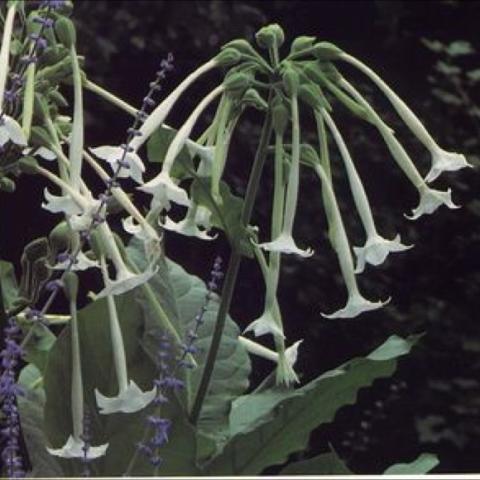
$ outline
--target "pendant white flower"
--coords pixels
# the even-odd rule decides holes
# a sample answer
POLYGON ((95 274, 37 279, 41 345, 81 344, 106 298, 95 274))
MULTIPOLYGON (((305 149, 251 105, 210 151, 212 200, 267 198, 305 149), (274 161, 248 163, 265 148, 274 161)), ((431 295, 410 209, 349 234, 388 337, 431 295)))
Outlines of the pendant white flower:
POLYGON ((91 268, 98 268, 99 266, 98 261, 88 258, 83 251, 79 251, 75 258, 75 262, 70 267, 70 261, 68 260, 63 261, 54 265, 53 269, 58 270, 66 270, 68 266, 72 271, 84 271, 91 268))
POLYGON ((21 127, 17 121, 8 115, 2 114, 0 118, 0 146, 4 147, 3 146, 10 141, 20 146, 27 146, 27 140, 23 131, 21 127))
POLYGON ((25 155, 38 156, 45 160, 49 161, 53 161, 57 159, 57 157, 56 153, 49 149, 45 147, 41 146, 36 149, 26 148, 21 152, 25 155))
POLYGON ((472 166, 467 161, 464 155, 458 153, 445 151, 438 145, 415 114, 395 92, 372 70, 362 62, 354 57, 343 52, 339 58, 353 65, 370 78, 384 94, 410 130, 429 151, 432 157, 432 165, 430 170, 425 179, 428 183, 434 180, 444 171, 453 171, 472 166))
POLYGON ((453 203, 451 196, 451 189, 449 189, 445 192, 432 189, 426 185, 422 185, 419 187, 420 197, 420 203, 416 208, 412 210, 412 215, 404 215, 411 220, 415 220, 425 214, 433 214, 440 206, 444 205, 451 209, 457 209, 461 207, 453 203))
POLYGON ((123 148, 119 146, 102 146, 91 149, 91 150, 94 155, 102 160, 106 161, 111 167, 113 172, 117 171, 120 161, 123 157, 127 167, 124 166, 119 170, 118 177, 123 178, 131 178, 139 184, 143 184, 143 174, 145 171, 145 167, 139 155, 135 152, 124 152, 123 148))
POLYGON ((161 172, 151 180, 138 188, 143 191, 152 195, 153 199, 152 204, 158 203, 157 197, 164 199, 165 197, 172 202, 185 206, 190 206, 190 200, 186 191, 177 186, 171 176, 171 170, 175 160, 190 136, 192 130, 201 114, 214 99, 224 91, 224 87, 220 85, 213 90, 206 96, 200 102, 177 133, 169 146, 163 163, 161 172))
MULTIPOLYGON (((249 353, 271 361, 277 363, 280 355, 276 352, 262 345, 243 336, 239 336, 238 340, 246 349, 249 353)), ((286 349, 285 356, 292 367, 294 366, 297 360, 298 356, 298 352, 299 348, 303 341, 304 340, 299 340, 286 349)))
POLYGON ((65 445, 59 449, 49 448, 47 446, 47 450, 51 455, 63 458, 70 459, 76 458, 81 459, 86 457, 89 460, 95 459, 105 455, 109 445, 108 443, 98 446, 90 446, 89 444, 87 449, 85 446, 85 441, 70 435, 65 445))
POLYGON ((185 236, 196 237, 202 240, 213 240, 217 238, 218 234, 211 235, 205 230, 201 230, 197 222, 197 204, 192 203, 186 214, 185 218, 176 223, 167 216, 164 221, 159 223, 163 228, 170 231, 174 231, 185 236))

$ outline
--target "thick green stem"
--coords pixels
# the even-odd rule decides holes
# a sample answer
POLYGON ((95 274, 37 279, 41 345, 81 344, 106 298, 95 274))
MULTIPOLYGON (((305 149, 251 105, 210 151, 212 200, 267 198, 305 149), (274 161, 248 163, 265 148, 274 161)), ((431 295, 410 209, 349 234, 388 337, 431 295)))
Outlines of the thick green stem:
MULTIPOLYGON (((222 291, 221 300, 212 339, 203 371, 202 376, 192 408, 190 418, 193 424, 196 424, 199 418, 204 400, 208 390, 227 316, 230 307, 237 278, 242 255, 238 248, 234 244, 226 274, 222 291)), ((269 108, 265 118, 259 143, 249 180, 245 196, 241 219, 243 225, 247 226, 250 220, 254 204, 260 181, 261 175, 268 151, 269 143, 272 131, 272 126, 271 109, 269 108)), ((272 96, 271 91, 268 103, 271 108, 272 96)))

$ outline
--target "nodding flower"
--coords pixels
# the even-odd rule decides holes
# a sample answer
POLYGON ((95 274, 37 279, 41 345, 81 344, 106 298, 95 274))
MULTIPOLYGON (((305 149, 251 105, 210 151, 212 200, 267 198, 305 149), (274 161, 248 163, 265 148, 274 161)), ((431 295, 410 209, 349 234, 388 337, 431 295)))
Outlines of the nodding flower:
POLYGON ((369 201, 359 175, 354 164, 344 140, 333 120, 327 111, 322 108, 321 113, 337 145, 344 163, 353 198, 363 226, 367 236, 366 244, 362 247, 353 247, 355 253, 357 257, 357 265, 355 273, 361 273, 364 269, 366 263, 376 266, 384 262, 389 253, 408 250, 411 246, 402 245, 399 234, 392 240, 387 240, 379 235, 376 228, 370 206, 369 201))
POLYGON ((97 299, 113 295, 118 295, 134 289, 148 282, 157 272, 159 268, 154 265, 156 261, 152 261, 143 273, 134 273, 128 268, 123 259, 109 226, 105 223, 98 225, 98 230, 101 236, 101 240, 108 256, 112 261, 116 271, 115 281, 107 277, 105 283, 104 289, 95 296, 97 299))
POLYGON ((192 130, 201 114, 215 98, 223 92, 225 87, 221 85, 214 89, 206 96, 201 101, 193 111, 181 128, 178 131, 171 143, 166 153, 161 172, 151 180, 138 188, 143 191, 152 195, 153 199, 152 204, 155 204, 158 200, 166 197, 168 200, 183 206, 190 206, 190 200, 186 191, 180 188, 171 177, 171 170, 177 156, 185 144, 190 135, 192 130))
POLYGON ((364 312, 381 308, 391 300, 372 302, 363 297, 359 290, 355 275, 353 261, 347 236, 341 215, 329 177, 320 164, 316 164, 314 168, 322 183, 322 188, 324 192, 324 199, 326 200, 325 209, 329 226, 331 243, 337 254, 343 278, 345 282, 348 292, 348 299, 345 307, 331 314, 321 314, 327 318, 353 318, 364 312))
POLYGON ((419 205, 413 210, 411 216, 404 215, 409 219, 414 220, 425 214, 431 214, 437 210, 442 204, 451 209, 461 208, 453 203, 451 196, 451 190, 449 189, 445 192, 430 188, 420 174, 408 154, 400 143, 396 138, 391 128, 387 126, 360 93, 350 84, 345 79, 340 82, 344 88, 349 91, 356 100, 363 106, 364 106, 385 142, 389 150, 397 164, 417 190, 420 197, 419 205))
MULTIPOLYGON (((107 397, 100 393, 99 389, 95 389, 95 398, 101 414, 110 414, 119 412, 130 413, 141 410, 151 403, 157 394, 155 385, 150 391, 143 392, 133 380, 128 380, 127 363, 123 338, 114 297, 108 293, 107 299, 109 322, 113 351, 115 369, 118 385, 118 394, 113 397, 107 397)), ((108 269, 105 257, 100 248, 100 262, 102 274, 105 284, 108 285, 109 280, 108 273, 108 269)))
POLYGON ((76 274, 72 272, 67 272, 63 279, 65 293, 69 302, 71 319, 70 325, 71 331, 72 371, 71 396, 71 401, 73 433, 68 438, 64 446, 57 449, 47 447, 47 451, 52 455, 68 459, 75 458, 84 458, 92 459, 104 456, 109 445, 108 443, 97 446, 93 446, 89 445, 87 450, 83 439, 84 417, 84 401, 83 382, 81 364, 80 339, 79 337, 77 307, 78 281, 76 274))
POLYGON ((449 152, 441 148, 435 141, 418 118, 399 96, 371 69, 366 65, 354 57, 345 53, 341 53, 339 58, 353 65, 369 77, 386 96, 398 114, 410 130, 417 138, 429 151, 431 155, 432 163, 430 170, 425 178, 426 182, 433 182, 443 171, 455 171, 467 167, 473 167, 467 161, 465 155, 454 152, 449 152))

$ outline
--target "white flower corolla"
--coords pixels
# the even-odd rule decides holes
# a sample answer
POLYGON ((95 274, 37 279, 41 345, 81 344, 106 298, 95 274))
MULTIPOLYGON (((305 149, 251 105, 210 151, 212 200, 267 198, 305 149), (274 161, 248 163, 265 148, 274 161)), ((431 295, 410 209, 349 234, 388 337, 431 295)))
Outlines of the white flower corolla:
POLYGON ((369 201, 361 180, 344 140, 333 120, 327 111, 322 108, 321 113, 337 145, 344 163, 350 187, 358 213, 367 236, 366 244, 362 247, 353 247, 355 253, 357 257, 357 265, 355 273, 359 273, 363 272, 366 263, 377 266, 383 263, 386 259, 389 253, 403 251, 413 247, 401 244, 399 235, 396 236, 394 240, 389 240, 385 239, 378 234, 374 221, 369 201))
POLYGON ((262 249, 272 252, 278 252, 288 254, 294 254, 305 258, 313 255, 314 251, 310 248, 303 250, 299 248, 293 238, 293 228, 298 199, 300 162, 300 128, 297 97, 294 95, 291 99, 292 131, 292 159, 290 167, 286 194, 285 199, 285 205, 282 229, 278 236, 271 241, 259 244, 262 249))
POLYGON ((57 159, 57 157, 56 153, 49 149, 45 147, 41 146, 36 149, 26 148, 21 152, 25 155, 38 156, 45 160, 49 161, 53 161, 57 159))
POLYGON ((202 205, 197 205, 195 216, 195 223, 200 227, 201 227, 207 231, 211 229, 213 225, 212 224, 212 212, 206 207, 202 205))
POLYGON ((11 141, 16 144, 20 146, 27 146, 27 140, 22 128, 16 120, 11 117, 7 115, 3 114, 0 118, 0 146, 4 146, 7 142, 11 141))
POLYGON ((244 333, 253 332, 256 337, 268 334, 278 337, 285 338, 282 325, 278 322, 276 312, 276 307, 272 302, 270 305, 266 305, 264 311, 260 317, 253 321, 245 328, 244 333))
POLYGON ((353 249, 357 258, 357 263, 355 273, 363 273, 366 264, 377 266, 382 264, 390 253, 395 252, 399 252, 407 250, 413 247, 413 245, 405 245, 401 243, 400 235, 396 235, 393 240, 388 240, 378 235, 369 235, 366 242, 363 247, 353 247, 353 249))
POLYGON ((412 210, 412 215, 404 215, 411 220, 415 220, 425 214, 433 214, 440 206, 444 205, 451 209, 457 209, 461 207, 453 203, 451 196, 451 190, 449 189, 445 192, 433 189, 424 184, 419 187, 420 197, 420 201, 418 206, 412 210))
POLYGON ((331 235, 330 239, 335 250, 338 258, 342 275, 348 291, 348 299, 345 307, 331 314, 321 314, 327 318, 353 318, 364 312, 381 308, 391 300, 372 302, 364 298, 361 294, 359 290, 355 275, 353 260, 347 236, 341 215, 329 177, 325 172, 321 165, 315 165, 315 170, 322 182, 322 188, 324 192, 324 200, 329 203, 325 207, 331 235))
POLYGON ((410 220, 415 220, 424 214, 432 214, 439 206, 444 205, 451 209, 460 208, 452 202, 450 189, 445 192, 430 188, 420 174, 408 154, 400 143, 396 138, 394 133, 383 121, 358 91, 350 84, 346 81, 342 79, 341 84, 346 89, 355 97, 360 104, 366 108, 379 132, 382 136, 389 150, 397 164, 402 170, 417 190, 420 196, 420 201, 418 207, 412 210, 412 216, 407 216, 410 220))
POLYGON ((86 201, 81 200, 78 196, 69 194, 61 195, 60 196, 54 195, 49 192, 48 188, 44 188, 44 195, 46 202, 42 202, 42 208, 53 213, 61 213, 65 214, 67 218, 71 217, 73 215, 81 214, 86 205, 86 201))
POLYGON ((124 413, 132 413, 143 409, 153 401, 156 395, 157 391, 156 387, 148 391, 142 391, 134 381, 130 379, 128 386, 124 389, 115 397, 107 397, 103 395, 96 389, 94 391, 97 405, 100 409, 99 413, 104 415, 121 412, 124 413))
POLYGON ((91 150, 94 155, 102 160, 107 161, 115 173, 118 169, 120 160, 123 159, 125 163, 119 171, 118 177, 123 178, 127 178, 129 177, 139 184, 143 184, 143 172, 145 172, 145 167, 139 155, 135 152, 125 152, 123 147, 117 146, 102 146, 91 149, 91 150))
POLYGON ((186 140, 185 145, 191 157, 197 155, 211 167, 213 160, 215 152, 215 146, 201 145, 189 139, 186 140))
POLYGON ((98 268, 99 266, 98 261, 88 258, 83 251, 79 251, 76 256, 73 265, 68 259, 58 263, 53 266, 53 269, 58 270, 65 270, 68 268, 73 271, 84 271, 90 268, 98 268))
POLYGON ((428 182, 434 181, 443 171, 455 171, 470 166, 464 155, 453 152, 448 152, 442 149, 435 141, 418 118, 400 97, 371 69, 362 62, 350 55, 343 53, 338 57, 344 60, 355 66, 372 80, 388 99, 400 117, 405 123, 410 130, 417 138, 429 151, 432 157, 432 166, 425 180, 428 182))
POLYGON ((86 202, 86 207, 83 208, 81 213, 75 214, 68 218, 71 226, 72 230, 77 232, 89 230, 94 222, 101 209, 101 204, 100 200, 88 198, 86 202))
POLYGON ((432 165, 430 170, 424 180, 429 183, 435 180, 442 172, 451 171, 456 171, 468 167, 473 168, 473 166, 467 162, 466 157, 462 154, 446 151, 440 147, 436 147, 431 150, 432 156, 432 165))
MULTIPOLYGON (((279 355, 278 353, 248 338, 239 335, 238 340, 246 349, 250 354, 255 355, 273 362, 278 363, 279 355)), ((304 340, 299 340, 286 349, 285 353, 285 357, 292 367, 294 366, 297 360, 299 347, 304 340)))
MULTIPOLYGON (((124 342, 117 310, 113 294, 108 294, 107 299, 110 333, 113 350, 114 363, 118 386, 118 394, 113 397, 107 397, 101 393, 98 389, 95 389, 95 395, 97 404, 100 409, 100 414, 110 414, 119 412, 128 413, 132 413, 141 410, 151 403, 155 397, 157 390, 155 386, 150 390, 143 392, 133 380, 128 380, 127 363, 124 342)), ((106 285, 109 285, 108 269, 105 256, 100 253, 100 261, 103 279, 106 285)))
POLYGON ((80 459, 85 458, 89 460, 95 459, 105 455, 109 444, 107 443, 97 446, 92 446, 90 445, 86 446, 84 441, 71 435, 70 435, 65 445, 59 449, 49 448, 47 446, 47 450, 51 455, 68 459, 76 458, 80 459))
POLYGON ((122 219, 122 225, 125 231, 130 234, 142 241, 146 241, 151 239, 151 235, 145 229, 141 224, 135 223, 134 218, 131 216, 122 219))
POLYGON ((162 198, 167 197, 170 201, 185 206, 190 206, 190 200, 187 193, 182 188, 178 187, 171 177, 171 170, 175 160, 185 144, 191 133, 199 117, 211 102, 220 94, 224 91, 224 86, 220 85, 214 89, 202 99, 179 130, 173 139, 166 153, 161 172, 151 180, 138 188, 143 191, 152 195, 155 203, 155 198, 159 196, 162 198))
POLYGON ((202 75, 217 66, 216 60, 210 60, 189 75, 157 106, 145 120, 139 130, 140 135, 136 136, 129 145, 137 152, 140 148, 157 129, 162 126, 165 120, 175 103, 188 87, 198 79, 202 75))
POLYGON ((197 205, 192 203, 191 207, 188 210, 185 218, 176 223, 168 217, 165 217, 164 221, 159 223, 163 228, 170 231, 174 231, 185 236, 196 237, 203 240, 213 240, 217 238, 218 234, 211 235, 205 230, 200 229, 197 223, 197 205))

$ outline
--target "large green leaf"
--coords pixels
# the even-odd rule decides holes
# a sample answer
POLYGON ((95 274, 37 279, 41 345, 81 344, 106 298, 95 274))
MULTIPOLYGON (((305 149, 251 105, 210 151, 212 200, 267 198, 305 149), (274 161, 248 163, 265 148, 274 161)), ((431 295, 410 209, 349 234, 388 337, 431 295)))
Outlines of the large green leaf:
MULTIPOLYGON (((243 401, 248 403, 242 406, 242 422, 244 430, 231 438, 220 455, 212 461, 205 472, 214 475, 259 475, 265 467, 285 462, 290 454, 306 449, 311 431, 321 425, 331 422, 340 408, 355 402, 357 394, 360 389, 371 385, 376 379, 391 376, 395 370, 398 357, 408 352, 419 336, 414 336, 402 341, 398 336, 392 336, 369 356, 362 358, 356 358, 331 371, 327 372, 298 390, 300 394, 293 396, 287 393, 285 400, 280 402, 274 397, 273 408, 269 413, 265 422, 258 418, 255 411, 259 402, 264 402, 264 398, 254 394, 243 401), (251 421, 244 417, 251 410, 251 421)), ((238 425, 240 421, 231 417, 231 424, 238 425)), ((232 416, 236 416, 233 409, 232 416)))
POLYGON ((3 297, 3 301, 6 309, 11 308, 15 300, 18 296, 18 287, 15 275, 13 264, 2 260, 0 260, 0 273, 1 289, 3 297))
POLYGON ((334 451, 322 454, 306 460, 291 463, 281 470, 280 475, 352 475, 353 473, 338 456, 334 451))
POLYGON ((429 472, 439 464, 439 461, 437 456, 433 454, 423 453, 413 461, 409 463, 402 463, 396 464, 391 466, 385 470, 384 475, 423 475, 429 472))

